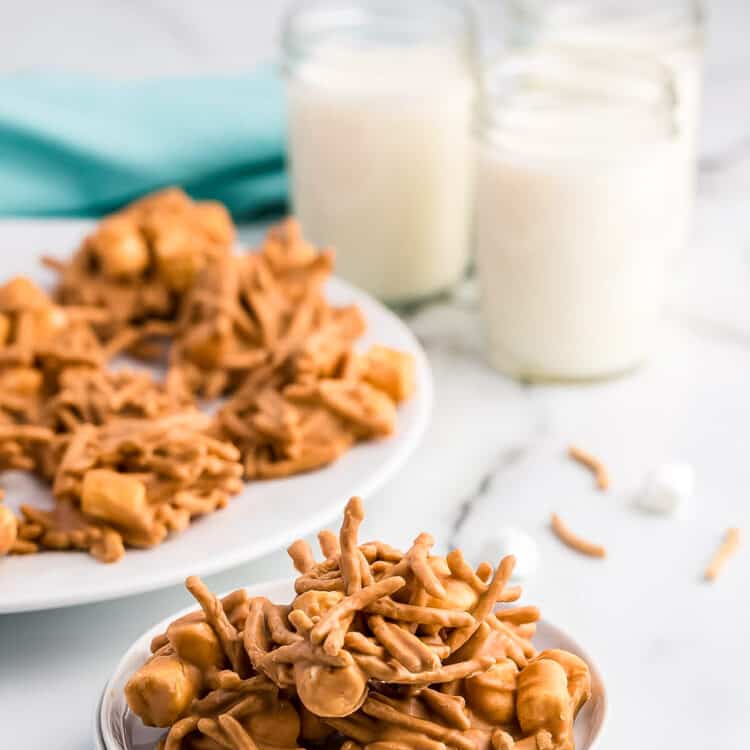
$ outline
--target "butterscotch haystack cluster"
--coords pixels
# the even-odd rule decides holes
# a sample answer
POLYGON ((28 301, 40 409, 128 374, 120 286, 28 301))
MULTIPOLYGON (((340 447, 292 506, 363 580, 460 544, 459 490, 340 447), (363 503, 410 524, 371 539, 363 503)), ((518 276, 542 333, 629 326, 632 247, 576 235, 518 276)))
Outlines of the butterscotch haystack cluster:
POLYGON ((411 356, 380 346, 360 355, 353 350, 366 325, 358 308, 330 306, 323 290, 333 266, 333 253, 310 247, 292 219, 272 229, 258 252, 233 253, 235 229, 223 205, 193 201, 180 190, 170 189, 145 198, 104 220, 67 262, 46 260, 60 275, 53 299, 27 278, 14 278, 0 288, 0 470, 31 470, 51 485, 56 505, 51 511, 22 506, 20 519, 0 504, 0 554, 27 554, 43 549, 84 549, 106 563, 120 559, 126 546, 149 547, 186 528, 192 519, 225 506, 246 479, 286 476, 328 465, 358 441, 384 436, 395 430, 396 405, 411 395, 415 383, 411 356), (108 363, 122 352, 166 365, 163 381, 139 370, 108 369, 108 363), (211 419, 197 410, 196 398, 226 398, 211 419))
POLYGON ((574 750, 574 719, 592 691, 588 667, 580 658, 558 649, 537 653, 531 641, 540 612, 535 607, 510 605, 521 597, 520 588, 507 586, 516 560, 506 556, 495 569, 485 562, 474 570, 457 549, 446 557, 431 555, 432 537, 422 533, 405 554, 381 542, 358 543, 358 530, 364 515, 360 499, 349 501, 339 536, 327 531, 318 536, 324 559, 318 563, 306 543, 297 542, 288 550, 300 575, 295 582, 296 596, 290 604, 278 604, 237 590, 220 601, 194 576, 186 585, 202 609, 177 620, 152 641, 152 657, 130 679, 124 691, 130 708, 146 725, 170 728, 157 747, 163 750, 236 750, 317 748, 335 750, 574 750))
POLYGON ((226 393, 232 394, 217 416, 219 434, 239 447, 247 477, 278 477, 318 468, 336 459, 358 440, 388 435, 395 429, 396 404, 409 397, 414 390, 414 366, 411 356, 379 346, 360 356, 352 347, 365 330, 366 323, 358 307, 332 307, 326 302, 323 287, 334 265, 331 251, 318 252, 301 237, 297 223, 291 219, 272 229, 258 253, 228 258, 207 269, 187 295, 178 321, 175 345, 170 354, 173 367, 178 368, 193 391, 210 398, 226 393))
POLYGON ((110 336, 129 325, 138 326, 153 320, 173 320, 178 311, 181 293, 190 288, 201 271, 208 265, 231 255, 235 236, 234 226, 224 206, 214 202, 194 202, 181 190, 172 188, 146 197, 131 204, 123 210, 104 219, 68 262, 46 261, 61 274, 56 296, 62 304, 90 306, 104 309, 109 314, 99 327, 110 336))

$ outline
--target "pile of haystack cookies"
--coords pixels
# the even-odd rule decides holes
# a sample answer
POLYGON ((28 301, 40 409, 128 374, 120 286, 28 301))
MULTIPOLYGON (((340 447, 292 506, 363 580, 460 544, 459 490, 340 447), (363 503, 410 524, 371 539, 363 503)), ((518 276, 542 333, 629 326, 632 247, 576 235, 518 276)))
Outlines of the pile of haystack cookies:
POLYGON ((196 517, 224 507, 249 479, 280 477, 324 467, 359 441, 382 437, 395 431, 397 405, 414 391, 414 364, 410 355, 380 346, 358 354, 354 346, 365 329, 365 320, 357 307, 334 307, 327 302, 323 288, 333 268, 333 252, 317 250, 303 239, 296 221, 289 219, 271 229, 258 251, 235 253, 235 227, 221 203, 193 201, 179 189, 168 189, 138 201, 102 221, 68 261, 44 260, 60 277, 52 297, 23 276, 0 285, 0 470, 31 471, 51 485, 56 504, 50 511, 22 505, 20 518, 0 503, 0 554, 25 554, 45 550, 85 550, 106 563, 121 559, 126 547, 151 547, 184 528, 196 517), (107 369, 113 358, 123 354, 167 367, 163 380, 144 370, 107 369), (211 418, 199 411, 197 399, 225 399, 211 418))
POLYGON ((128 681, 124 692, 130 709, 148 726, 169 728, 157 747, 163 750, 296 750, 304 748, 338 750, 574 750, 574 718, 591 695, 590 669, 581 658, 560 649, 537 652, 532 643, 540 613, 536 607, 508 605, 521 597, 521 589, 508 585, 516 560, 506 556, 495 569, 485 562, 473 569, 457 549, 444 557, 431 554, 432 537, 421 533, 406 554, 379 541, 360 544, 357 534, 364 515, 361 501, 354 497, 348 504, 339 536, 327 531, 319 535, 324 561, 316 562, 306 542, 297 542, 288 550, 300 575, 295 582, 296 595, 289 605, 235 591, 219 601, 198 578, 188 578, 187 587, 202 609, 175 621, 151 643, 152 656, 128 681))

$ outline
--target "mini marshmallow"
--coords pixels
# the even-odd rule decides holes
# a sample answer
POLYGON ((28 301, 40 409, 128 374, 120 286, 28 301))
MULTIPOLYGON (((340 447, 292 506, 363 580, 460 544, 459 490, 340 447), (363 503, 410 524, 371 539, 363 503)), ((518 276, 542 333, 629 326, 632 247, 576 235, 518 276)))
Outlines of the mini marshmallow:
POLYGON ((508 555, 515 555, 516 563, 511 580, 517 581, 526 579, 534 575, 539 565, 539 554, 537 544, 533 538, 522 530, 512 527, 506 527, 501 529, 483 543, 480 555, 481 559, 494 564, 499 560, 508 555))
POLYGON ((638 507, 651 513, 671 516, 684 519, 693 517, 695 510, 693 499, 695 484, 695 472, 693 466, 687 463, 680 462, 664 463, 649 473, 636 499, 638 507))

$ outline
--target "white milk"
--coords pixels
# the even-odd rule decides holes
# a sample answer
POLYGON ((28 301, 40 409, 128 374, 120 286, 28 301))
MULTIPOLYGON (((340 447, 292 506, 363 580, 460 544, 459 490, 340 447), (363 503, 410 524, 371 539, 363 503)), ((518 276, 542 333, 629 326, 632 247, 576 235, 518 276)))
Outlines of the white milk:
POLYGON ((357 48, 327 45, 295 70, 288 82, 292 190, 294 209, 311 241, 337 249, 337 273, 389 302, 402 303, 438 293, 458 281, 468 264, 473 182, 471 129, 476 84, 469 65, 452 47, 414 46, 381 46, 357 48))
MULTIPOLYGON (((569 96, 570 71, 566 71, 550 92, 524 91, 498 104, 492 127, 484 131, 479 141, 476 232, 477 258, 490 360, 498 369, 517 377, 535 379, 591 379, 631 370, 647 356, 654 344, 664 288, 665 266, 672 228, 668 208, 675 181, 675 144, 669 141, 666 112, 638 95, 637 86, 628 100, 601 106, 596 97, 569 96)), ((595 71, 589 70, 580 75, 581 90, 597 90, 595 71)))
POLYGON ((550 14, 538 38, 539 46, 562 44, 583 48, 643 55, 660 61, 672 71, 676 104, 679 158, 674 161, 673 167, 678 174, 674 181, 672 248, 682 248, 688 241, 692 223, 697 165, 697 150, 702 94, 703 41, 701 28, 670 9, 659 10, 657 2, 653 7, 640 13, 634 10, 619 19, 586 20, 567 16, 562 12, 550 14))

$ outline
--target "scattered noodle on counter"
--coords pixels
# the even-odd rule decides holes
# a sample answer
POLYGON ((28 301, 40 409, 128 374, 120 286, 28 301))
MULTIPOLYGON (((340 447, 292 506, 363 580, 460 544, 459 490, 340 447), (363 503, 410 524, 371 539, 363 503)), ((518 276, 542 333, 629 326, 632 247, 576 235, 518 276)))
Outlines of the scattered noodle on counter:
POLYGON ((397 406, 415 391, 412 356, 377 345, 360 354, 354 349, 367 324, 358 307, 331 307, 323 290, 333 268, 333 251, 316 249, 305 241, 292 218, 272 228, 257 253, 233 254, 235 229, 223 205, 193 201, 177 188, 147 196, 103 220, 68 261, 45 260, 60 275, 54 301, 31 280, 19 276, 0 286, 0 470, 30 470, 52 486, 55 505, 50 511, 23 505, 20 518, 0 504, 0 554, 28 554, 42 550, 85 550, 104 563, 121 559, 126 547, 150 547, 185 529, 194 518, 224 507, 246 480, 280 477, 320 468, 334 461, 357 442, 387 436, 396 429, 397 406), (105 369, 122 352, 169 366, 162 382, 146 371, 105 369), (196 398, 227 397, 213 418, 198 412, 196 398))
POLYGON ((587 468, 593 473, 598 489, 605 491, 609 488, 610 484, 609 474, 606 467, 602 461, 589 453, 575 446, 570 446, 568 453, 569 457, 576 461, 587 468))
POLYGON ((299 575, 295 582, 296 597, 288 605, 236 591, 219 601, 198 578, 190 577, 185 584, 202 609, 173 622, 151 645, 152 656, 129 680, 124 690, 129 707, 145 724, 169 729, 158 745, 161 750, 245 749, 404 750, 574 750, 573 724, 592 691, 588 666, 575 655, 559 650, 537 652, 531 641, 540 615, 536 607, 509 605, 521 592, 507 587, 515 559, 506 556, 495 569, 485 563, 475 571, 455 549, 447 558, 431 554, 432 538, 422 533, 405 554, 379 541, 360 543, 358 536, 363 517, 362 501, 354 497, 348 504, 339 536, 324 531, 319 538, 325 559, 317 562, 306 542, 298 541, 288 549, 299 575))
POLYGON ((569 529, 558 515, 553 513, 551 517, 551 527, 557 537, 565 544, 572 549, 590 557, 601 558, 606 557, 606 550, 603 546, 592 543, 578 536, 569 529))
POLYGON ((717 579, 728 561, 739 549, 741 538, 740 530, 737 528, 730 528, 726 533, 725 538, 705 572, 704 577, 706 581, 713 581, 717 579))

